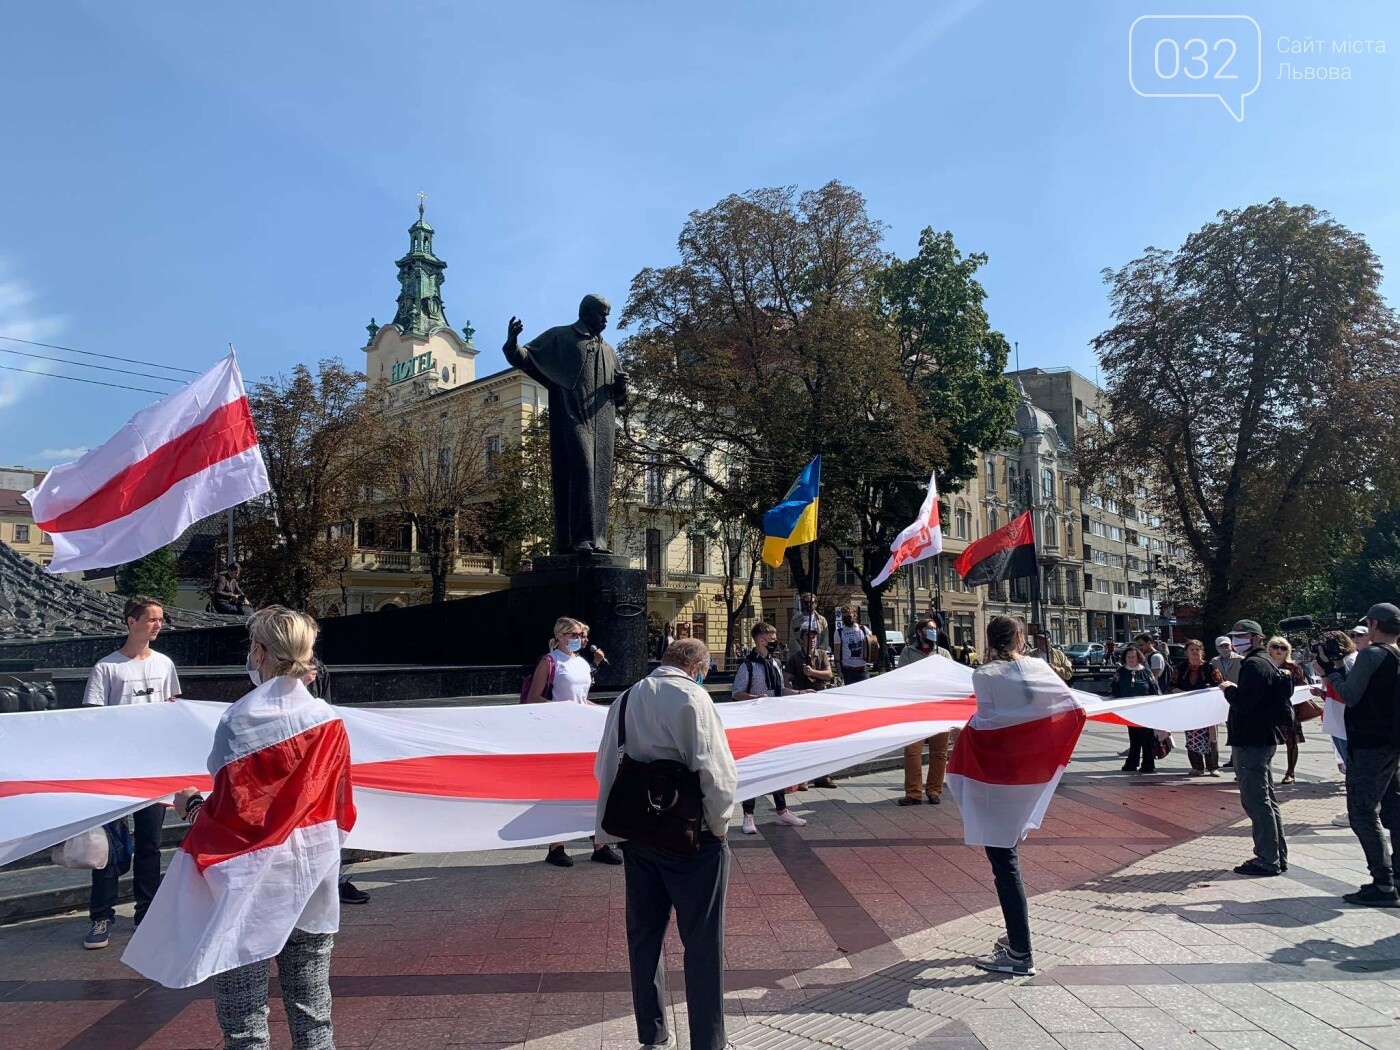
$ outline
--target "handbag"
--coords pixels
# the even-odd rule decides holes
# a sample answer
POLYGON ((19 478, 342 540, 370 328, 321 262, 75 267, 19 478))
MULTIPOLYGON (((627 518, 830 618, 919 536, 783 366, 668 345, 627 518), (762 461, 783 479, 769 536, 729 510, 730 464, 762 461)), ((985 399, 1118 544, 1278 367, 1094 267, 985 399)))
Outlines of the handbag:
POLYGON ((85 831, 53 847, 51 853, 51 863, 65 868, 98 870, 106 868, 111 858, 111 847, 108 833, 104 825, 85 831))
POLYGON ((625 752, 625 719, 629 688, 619 700, 618 731, 619 765, 607 798, 601 823, 602 829, 611 836, 682 858, 695 857, 699 851, 703 811, 703 796, 698 773, 678 761, 666 759, 645 762, 631 758, 625 752))
POLYGON ((1293 709, 1296 722, 1302 722, 1322 717, 1323 707, 1321 702, 1312 698, 1294 706, 1293 709))
POLYGON ((1173 738, 1170 732, 1159 731, 1155 731, 1154 748, 1155 759, 1163 759, 1172 751, 1174 744, 1173 738))

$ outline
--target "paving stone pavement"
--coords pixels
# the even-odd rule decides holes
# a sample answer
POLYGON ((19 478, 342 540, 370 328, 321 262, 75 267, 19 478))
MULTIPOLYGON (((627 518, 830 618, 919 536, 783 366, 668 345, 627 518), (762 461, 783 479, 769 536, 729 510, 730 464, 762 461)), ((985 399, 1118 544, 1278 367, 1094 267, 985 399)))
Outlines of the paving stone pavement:
MULTIPOLYGON (((1290 840, 1290 871, 1282 878, 1249 881, 1228 872, 1250 849, 1231 779, 1187 778, 1178 752, 1154 778, 1118 773, 1122 731, 1093 727, 1085 735, 1043 828, 1022 848, 1040 976, 1016 981, 985 975, 970 964, 1001 930, 982 851, 964 848, 955 806, 896 808, 899 774, 871 774, 793 798, 810 823, 800 831, 773 826, 768 802, 759 801, 760 837, 733 836, 734 867, 727 916, 726 981, 732 1040, 750 1050, 947 1050, 1164 1048, 1363 1047, 1400 1049, 1400 912, 1348 908, 1338 897, 1366 879, 1352 832, 1330 824, 1343 805, 1336 770, 1319 740, 1305 744, 1299 784, 1281 789, 1290 840)), ((346 910, 332 965, 338 1047, 524 1047, 534 1050, 636 1046, 627 980, 620 869, 587 863, 587 846, 579 843, 574 870, 541 865, 542 850, 393 858, 355 866, 355 880, 374 895, 368 906, 346 910)), ((122 922, 107 952, 82 952, 83 918, 75 915, 0 927, 0 1046, 8 1050, 175 1050, 221 1046, 206 988, 170 993, 138 978, 118 961, 130 928, 122 922)), ((678 938, 673 927, 667 950, 673 1016, 681 1047, 688 1046, 678 938)), ((290 1045, 279 1002, 273 1001, 274 1047, 290 1045)))

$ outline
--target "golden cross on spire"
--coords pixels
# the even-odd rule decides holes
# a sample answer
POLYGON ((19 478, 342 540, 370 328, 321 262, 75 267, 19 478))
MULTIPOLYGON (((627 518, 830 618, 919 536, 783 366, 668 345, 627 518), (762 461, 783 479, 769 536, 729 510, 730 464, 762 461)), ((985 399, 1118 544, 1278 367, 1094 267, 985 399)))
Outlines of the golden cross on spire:
POLYGON ((426 195, 420 190, 417 194, 419 201, 419 211, 420 217, 421 219, 424 215, 426 195))

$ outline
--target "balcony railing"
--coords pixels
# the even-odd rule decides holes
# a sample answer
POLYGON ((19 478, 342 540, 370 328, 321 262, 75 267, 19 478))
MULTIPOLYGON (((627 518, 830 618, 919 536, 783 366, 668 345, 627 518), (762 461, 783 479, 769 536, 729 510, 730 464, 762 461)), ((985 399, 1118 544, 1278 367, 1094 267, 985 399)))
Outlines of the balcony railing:
MULTIPOLYGON (((361 550, 355 552, 351 560, 351 568, 372 571, 410 573, 430 573, 430 561, 428 553, 419 551, 361 550)), ((495 557, 488 554, 459 554, 453 558, 451 571, 455 574, 490 574, 498 571, 495 557)))

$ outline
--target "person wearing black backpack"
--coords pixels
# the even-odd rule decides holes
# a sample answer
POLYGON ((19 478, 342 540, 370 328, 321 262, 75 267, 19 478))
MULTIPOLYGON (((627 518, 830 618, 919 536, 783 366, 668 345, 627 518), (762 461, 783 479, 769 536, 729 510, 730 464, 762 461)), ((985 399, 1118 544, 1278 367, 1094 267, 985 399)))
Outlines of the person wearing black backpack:
POLYGON ((1347 903, 1377 907, 1400 907, 1400 895, 1395 884, 1395 850, 1400 849, 1400 694, 1400 647, 1400 608, 1388 602, 1371 606, 1366 617, 1370 644, 1359 652, 1350 672, 1341 663, 1319 662, 1317 667, 1332 683, 1345 706, 1347 807, 1349 822, 1364 851, 1373 883, 1342 897, 1347 903), (1392 852, 1388 855, 1381 825, 1390 833, 1392 852))
POLYGON ((1171 692, 1175 683, 1176 674, 1171 662, 1162 651, 1158 649, 1155 641, 1149 633, 1144 632, 1137 636, 1136 643, 1145 665, 1152 673, 1158 685, 1158 692, 1164 694, 1171 692))

